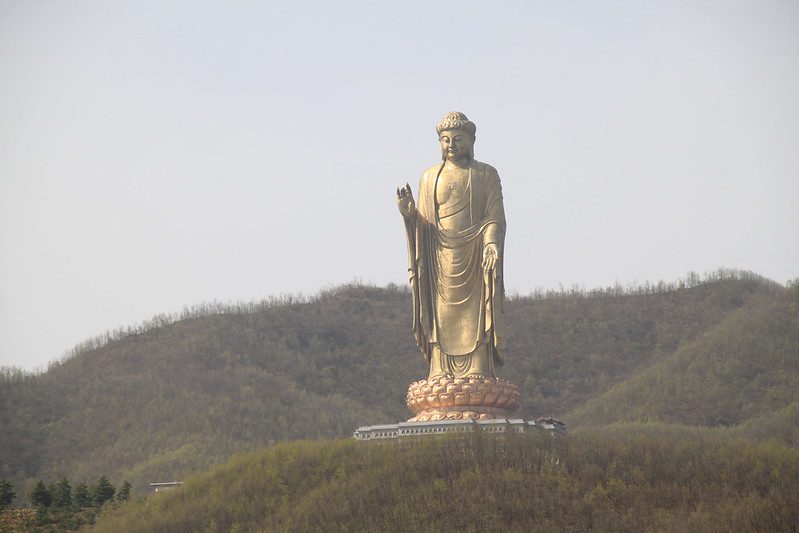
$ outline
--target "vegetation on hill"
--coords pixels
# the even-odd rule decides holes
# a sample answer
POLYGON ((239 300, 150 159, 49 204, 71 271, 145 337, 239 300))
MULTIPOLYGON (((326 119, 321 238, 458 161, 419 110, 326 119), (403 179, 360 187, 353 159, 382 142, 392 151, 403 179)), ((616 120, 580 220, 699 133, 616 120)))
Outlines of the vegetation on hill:
POLYGON ((13 486, 4 479, 0 484, 0 531, 73 530, 85 525, 94 523, 96 512, 105 506, 118 504, 129 499, 132 486, 126 480, 118 491, 105 476, 101 476, 95 485, 89 486, 82 482, 73 487, 65 477, 57 482, 47 484, 42 480, 38 480, 29 492, 26 500, 29 507, 23 513, 16 509, 7 509, 15 496, 13 486))
MULTIPOLYGON (((141 327, 120 331, 89 342, 43 373, 33 375, 7 368, 0 377, 0 477, 7 477, 25 494, 37 478, 87 480, 106 473, 115 485, 129 478, 137 491, 145 491, 147 482, 179 479, 227 459, 231 454, 290 439, 348 436, 357 425, 404 420, 408 415, 403 403, 407 385, 425 374, 426 366, 410 332, 410 297, 406 289, 348 285, 308 298, 293 298, 230 306, 214 305, 187 310, 176 317, 161 316, 141 327)), ((499 372, 519 385, 522 397, 521 417, 552 415, 565 419, 573 427, 600 421, 660 419, 681 421, 679 403, 660 404, 669 387, 655 388, 648 403, 645 388, 634 385, 656 369, 671 373, 671 384, 693 383, 696 367, 684 361, 704 361, 703 381, 693 388, 687 424, 743 424, 751 417, 766 418, 799 400, 795 386, 797 353, 790 328, 794 327, 796 292, 748 273, 721 272, 702 280, 692 277, 675 285, 593 291, 570 290, 510 298, 507 302, 507 366, 499 372), (720 356, 698 352, 739 343, 748 347, 723 351, 722 361, 735 360, 732 370, 709 371, 720 356), (601 407, 612 401, 641 403, 635 416, 622 416, 627 410, 601 407), (724 380, 738 375, 756 377, 751 387, 729 386, 724 380), (618 395, 628 385, 637 395, 618 395), (703 405, 713 406, 714 412, 703 413, 703 405), (765 372, 750 365, 769 365, 765 372), (715 407, 730 405, 728 413, 715 407)), ((752 427, 745 435, 759 436, 752 427)))
POLYGON ((713 327, 734 311, 745 308, 753 310, 787 292, 785 288, 753 275, 721 271, 709 281, 701 282, 695 276, 677 285, 661 285, 626 291, 618 287, 588 293, 576 291, 514 299, 507 305, 508 329, 508 364, 501 372, 520 384, 526 415, 551 414, 565 418, 572 424, 569 414, 590 400, 672 353, 713 327))
POLYGON ((745 444, 713 430, 660 425, 627 425, 556 436, 550 434, 433 436, 411 443, 364 443, 345 440, 283 443, 233 460, 194 478, 177 491, 140 500, 101 517, 97 524, 98 531, 309 531, 320 530, 375 531, 420 530, 509 531, 554 530, 642 531, 646 530, 697 531, 795 531, 799 524, 799 451, 775 444, 745 444))
POLYGON ((799 289, 773 297, 757 306, 749 306, 737 310, 693 340, 590 401, 571 416, 570 420, 578 424, 599 424, 617 421, 656 420, 702 426, 731 426, 758 417, 767 416, 799 400, 799 289))
POLYGON ((752 418, 742 424, 731 429, 731 433, 739 435, 751 440, 764 441, 776 441, 794 447, 799 447, 799 402, 794 402, 783 408, 770 414, 752 418))

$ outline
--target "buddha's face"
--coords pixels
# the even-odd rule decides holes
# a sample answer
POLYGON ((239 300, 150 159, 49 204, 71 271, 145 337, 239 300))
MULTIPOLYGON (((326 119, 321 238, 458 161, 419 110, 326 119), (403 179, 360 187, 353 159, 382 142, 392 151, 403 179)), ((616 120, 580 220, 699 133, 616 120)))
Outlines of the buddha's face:
POLYGON ((454 162, 461 162, 467 160, 472 157, 473 153, 474 138, 466 132, 459 130, 446 130, 441 132, 439 137, 442 153, 442 158, 454 162))

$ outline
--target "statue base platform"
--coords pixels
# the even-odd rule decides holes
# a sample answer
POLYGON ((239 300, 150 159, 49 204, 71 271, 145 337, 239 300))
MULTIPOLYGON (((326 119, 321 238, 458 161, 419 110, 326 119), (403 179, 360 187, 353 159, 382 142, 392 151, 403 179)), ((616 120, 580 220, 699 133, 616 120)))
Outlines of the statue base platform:
POLYGON ((536 421, 519 419, 500 419, 496 418, 483 420, 467 419, 455 419, 432 421, 404 422, 358 427, 353 434, 354 439, 360 441, 401 441, 407 439, 412 440, 446 434, 462 434, 466 432, 482 431, 488 434, 500 436, 508 434, 533 433, 543 430, 554 433, 566 433, 566 427, 564 423, 556 419, 550 418, 540 418, 536 421))
POLYGON ((407 393, 407 406, 414 415, 408 422, 419 422, 449 420, 480 420, 505 419, 519 407, 519 394, 517 386, 507 381, 494 378, 471 377, 461 378, 443 376, 429 380, 425 379, 411 383, 407 393))

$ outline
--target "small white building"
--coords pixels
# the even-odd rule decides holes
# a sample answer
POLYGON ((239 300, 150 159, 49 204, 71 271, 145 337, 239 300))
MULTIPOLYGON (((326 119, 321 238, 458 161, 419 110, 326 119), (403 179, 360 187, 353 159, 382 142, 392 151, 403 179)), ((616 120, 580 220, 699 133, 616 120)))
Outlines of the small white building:
POLYGON ((173 481, 169 482, 155 482, 149 483, 156 493, 169 491, 174 489, 183 484, 183 481, 173 481))

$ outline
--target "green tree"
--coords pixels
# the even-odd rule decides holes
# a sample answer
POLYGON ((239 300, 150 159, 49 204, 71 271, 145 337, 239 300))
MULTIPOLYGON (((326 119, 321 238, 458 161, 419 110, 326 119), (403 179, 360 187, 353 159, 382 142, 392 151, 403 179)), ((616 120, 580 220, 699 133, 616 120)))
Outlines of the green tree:
POLYGON ((85 482, 80 482, 82 483, 77 484, 74 490, 73 495, 73 499, 74 505, 78 508, 84 508, 92 506, 92 498, 88 487, 85 482))
POLYGON ((101 476, 97 484, 94 489, 94 502, 98 507, 103 505, 107 501, 112 500, 116 492, 116 490, 105 476, 101 476))
POLYGON ((125 501, 129 499, 132 487, 131 483, 126 479, 123 484, 116 494, 116 499, 119 501, 125 501))
POLYGON ((13 485, 5 479, 0 481, 0 510, 10 507, 16 495, 13 489, 13 485))
POLYGON ((64 478, 56 484, 52 492, 53 506, 60 508, 69 508, 72 504, 72 490, 67 478, 64 478))
POLYGON ((52 495, 49 489, 45 485, 43 481, 39 480, 29 494, 29 499, 34 506, 38 508, 48 508, 52 503, 52 495))

